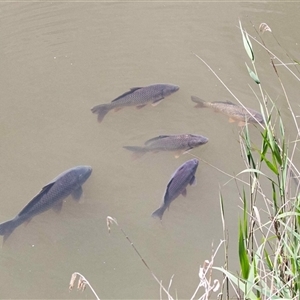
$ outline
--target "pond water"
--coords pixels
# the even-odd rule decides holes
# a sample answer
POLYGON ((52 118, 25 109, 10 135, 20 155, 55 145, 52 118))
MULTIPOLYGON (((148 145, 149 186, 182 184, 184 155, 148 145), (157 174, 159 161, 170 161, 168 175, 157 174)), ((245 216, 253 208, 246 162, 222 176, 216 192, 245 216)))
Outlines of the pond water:
MULTIPOLYGON (((241 204, 236 184, 228 175, 236 175, 244 169, 239 143, 240 127, 235 123, 229 123, 228 118, 209 109, 195 109, 190 95, 195 95, 208 101, 226 100, 235 101, 213 74, 193 53, 203 58, 242 102, 246 106, 259 110, 259 105, 251 89, 259 90, 248 74, 245 63, 251 64, 243 46, 238 20, 251 35, 257 36, 252 24, 257 28, 261 22, 268 23, 282 48, 267 31, 263 36, 267 46, 286 62, 285 49, 299 60, 299 3, 203 2, 108 2, 4 2, 0 4, 1 27, 0 32, 1 74, 0 148, 1 184, 0 223, 12 218, 39 192, 42 187, 63 171, 77 165, 90 165, 93 169, 92 175, 83 186, 84 194, 79 204, 68 197, 60 214, 50 210, 33 218, 28 225, 18 227, 2 247, 0 254, 0 297, 15 299, 65 299, 94 298, 89 289, 82 293, 68 290, 68 284, 72 273, 76 271, 84 274, 102 299, 152 299, 160 297, 159 287, 119 228, 124 230, 156 276, 167 286, 174 273, 170 294, 179 298, 190 298, 198 285, 199 266, 211 256, 212 246, 216 248, 223 236, 219 196, 223 194, 229 240, 229 263, 232 271, 238 271, 237 240, 237 227, 241 204), (168 97, 155 107, 147 106, 141 109, 127 108, 118 112, 110 112, 100 125, 89 109, 97 104, 109 102, 132 87, 149 85, 155 83, 172 83, 180 86, 180 90, 168 97), (134 161, 124 145, 140 146, 148 139, 160 135, 181 133, 201 134, 209 138, 209 142, 176 159, 170 152, 148 153, 134 161), (201 159, 196 173, 197 185, 187 187, 187 197, 178 196, 161 221, 151 218, 151 214, 160 204, 168 181, 177 167, 193 157, 201 159), (106 216, 116 218, 120 227, 113 226, 109 235, 106 225, 106 216)), ((296 137, 289 111, 265 50, 253 42, 260 79, 281 110, 282 117, 286 122, 290 142, 296 137)), ((285 70, 280 69, 295 113, 299 114, 298 98, 300 94, 295 82, 285 70)), ((220 249, 214 264, 220 266, 224 264, 224 251, 220 249)), ((259 142, 259 127, 251 126, 251 135, 259 142)), ((222 278, 214 271, 213 278, 222 278)))

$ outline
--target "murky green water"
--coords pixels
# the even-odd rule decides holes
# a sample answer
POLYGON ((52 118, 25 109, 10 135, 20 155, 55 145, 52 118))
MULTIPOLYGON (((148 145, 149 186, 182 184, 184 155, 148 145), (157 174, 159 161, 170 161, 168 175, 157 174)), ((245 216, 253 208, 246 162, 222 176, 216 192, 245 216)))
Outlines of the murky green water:
MULTIPOLYGON (((101 298, 159 298, 159 287, 118 228, 114 225, 110 235, 106 227, 106 216, 115 217, 155 274, 167 287, 173 274, 171 293, 179 298, 190 298, 198 284, 198 271, 204 260, 210 258, 212 241, 216 247, 223 237, 218 194, 222 192, 226 206, 227 224, 230 237, 230 262, 233 270, 237 269, 236 236, 240 201, 234 181, 226 184, 230 178, 215 168, 232 175, 239 173, 244 167, 238 140, 239 126, 227 122, 227 118, 210 110, 195 109, 189 97, 195 95, 209 101, 234 100, 204 64, 192 54, 197 53, 215 70, 225 83, 245 105, 258 110, 259 106, 249 86, 257 91, 257 87, 249 77, 244 63, 248 60, 237 25, 239 17, 249 33, 256 36, 250 21, 257 27, 262 22, 267 22, 283 47, 299 60, 299 3, 225 3, 143 2, 65 3, 61 2, 29 3, 1 3, 0 54, 1 110, 0 114, 1 188, 0 223, 14 217, 42 187, 61 172, 76 165, 85 164, 93 166, 93 174, 84 186, 84 200, 78 204, 68 198, 60 214, 50 211, 36 217, 26 226, 19 226, 0 251, 0 298, 52 299, 93 298, 91 292, 68 292, 68 283, 72 273, 78 271, 86 276, 101 298), (180 85, 180 90, 157 106, 140 109, 129 108, 106 116, 102 123, 98 124, 90 109, 94 105, 108 102, 132 87, 164 82, 180 85), (210 138, 208 143, 177 159, 170 153, 148 154, 134 161, 123 145, 141 145, 147 140, 158 135, 181 133, 201 134, 210 138), (187 198, 179 197, 165 214, 162 223, 149 216, 159 206, 167 183, 175 169, 194 155, 209 163, 200 162, 196 175, 198 183, 196 187, 188 187, 187 198)), ((274 87, 275 76, 268 64, 268 54, 253 42, 261 81, 281 109, 281 114, 290 127, 290 141, 294 138, 291 117, 278 83, 274 87)), ((296 114, 299 114, 298 99, 299 91, 288 73, 283 70, 281 74, 296 114)), ((286 55, 267 32, 264 36, 266 44, 286 62, 286 55)), ((221 250, 215 263, 222 266, 224 256, 221 250)), ((259 131, 253 126, 250 132, 259 141, 259 131)))

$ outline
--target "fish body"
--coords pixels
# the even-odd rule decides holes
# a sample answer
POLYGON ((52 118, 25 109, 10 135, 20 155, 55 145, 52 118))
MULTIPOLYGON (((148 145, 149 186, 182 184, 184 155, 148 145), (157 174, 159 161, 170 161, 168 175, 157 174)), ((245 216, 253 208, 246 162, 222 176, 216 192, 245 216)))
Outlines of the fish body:
POLYGON ((197 169, 199 162, 197 159, 191 159, 183 164, 175 171, 170 180, 168 184, 163 198, 163 202, 161 206, 156 210, 152 213, 152 217, 158 218, 161 220, 164 213, 166 209, 170 206, 171 202, 177 198, 181 194, 186 197, 186 188, 189 184, 191 185, 196 183, 195 173, 197 169))
POLYGON ((179 156, 179 154, 187 152, 194 148, 204 144, 208 142, 208 138, 200 135, 186 134, 180 135, 163 135, 150 139, 146 141, 143 147, 133 146, 124 146, 125 149, 132 151, 138 156, 140 156, 148 152, 169 151, 173 151, 177 154, 174 156, 179 156))
POLYGON ((191 98, 193 102, 197 103, 198 104, 194 107, 205 108, 211 108, 215 110, 213 111, 219 112, 223 114, 228 116, 230 122, 239 122, 239 126, 244 126, 246 122, 251 123, 257 123, 264 124, 264 122, 262 114, 250 108, 247 108, 247 110, 243 107, 239 105, 237 105, 229 101, 222 102, 222 101, 211 102, 205 101, 195 96, 192 96, 191 98))
POLYGON ((81 196, 82 192, 82 185, 89 177, 91 175, 92 169, 90 166, 78 166, 68 170, 64 172, 59 175, 46 185, 42 189, 20 212, 15 218, 6 222, 0 224, 0 235, 4 235, 4 242, 14 230, 14 229, 26 221, 30 221, 32 217, 33 217, 52 208, 57 211, 60 211, 63 203, 63 199, 70 195, 72 195, 75 200, 79 200, 81 196))
POLYGON ((178 86, 171 84, 154 84, 149 86, 141 87, 135 87, 126 92, 115 99, 110 103, 106 104, 102 104, 95 106, 91 109, 92 112, 98 114, 98 122, 101 122, 106 114, 111 110, 117 111, 125 107, 134 106, 138 108, 141 108, 145 106, 150 103, 154 106, 160 102, 166 97, 176 92, 179 88, 178 86))

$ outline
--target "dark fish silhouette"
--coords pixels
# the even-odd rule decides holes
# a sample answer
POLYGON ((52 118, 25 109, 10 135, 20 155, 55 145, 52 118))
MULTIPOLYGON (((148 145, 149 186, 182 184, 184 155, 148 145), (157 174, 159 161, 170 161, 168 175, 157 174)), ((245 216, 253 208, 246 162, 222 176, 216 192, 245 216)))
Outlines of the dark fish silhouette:
POLYGON ((166 209, 170 206, 171 202, 177 198, 181 194, 186 197, 186 188, 188 184, 193 185, 191 184, 196 184, 195 173, 197 169, 199 161, 196 159, 191 159, 180 166, 175 172, 172 176, 168 184, 163 198, 163 202, 161 206, 157 210, 152 213, 152 217, 156 217, 161 220, 164 213, 166 209))
POLYGON ((63 199, 70 195, 72 195, 75 200, 79 200, 82 194, 82 184, 88 179, 92 172, 92 168, 89 166, 77 166, 62 173, 45 186, 41 190, 21 211, 15 218, 6 222, 0 224, 0 235, 4 236, 3 243, 9 237, 16 227, 27 221, 29 222, 31 218, 51 208, 57 211, 61 210, 63 202, 63 199))
POLYGON ((145 142, 145 146, 141 147, 135 146, 124 146, 125 149, 129 150, 134 152, 134 157, 139 157, 143 155, 148 152, 171 151, 175 152, 175 157, 179 157, 181 153, 182 154, 186 153, 192 149, 208 142, 208 138, 200 135, 186 134, 180 135, 163 135, 150 139, 145 142))
POLYGON ((245 109, 244 107, 240 106, 228 101, 224 102, 220 101, 212 102, 208 102, 201 99, 195 96, 191 96, 192 101, 198 104, 194 107, 205 108, 212 108, 216 111, 228 116, 229 118, 229 122, 238 122, 239 127, 240 126, 244 126, 246 122, 251 123, 259 123, 264 124, 263 116, 258 112, 250 108, 245 109))
POLYGON ((117 111, 125 107, 131 106, 135 106, 139 109, 145 106, 150 102, 154 106, 158 104, 166 97, 176 92, 179 88, 178 86, 171 84, 154 84, 144 87, 135 87, 130 89, 130 91, 126 92, 115 99, 110 103, 106 104, 102 104, 95 106, 91 109, 92 112, 98 114, 98 122, 101 122, 106 114, 111 110, 117 111))

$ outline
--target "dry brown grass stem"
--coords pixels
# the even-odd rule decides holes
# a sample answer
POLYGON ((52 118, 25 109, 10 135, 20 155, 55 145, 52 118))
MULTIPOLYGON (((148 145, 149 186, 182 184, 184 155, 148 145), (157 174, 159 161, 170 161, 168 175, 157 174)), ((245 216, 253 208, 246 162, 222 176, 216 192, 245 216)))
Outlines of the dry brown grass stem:
POLYGON ((267 51, 270 56, 271 54, 271 63, 273 67, 274 71, 277 76, 278 80, 280 84, 286 100, 290 111, 294 121, 295 125, 297 129, 298 136, 300 135, 300 131, 298 126, 295 114, 293 112, 289 99, 284 86, 282 82, 280 77, 273 60, 274 59, 278 60, 297 80, 300 81, 300 78, 282 61, 272 52, 265 46, 263 42, 262 43, 260 42, 254 37, 249 34, 247 35, 252 39, 267 51))
POLYGON ((150 272, 152 276, 155 280, 160 286, 161 289, 165 292, 168 297, 169 300, 174 300, 167 289, 163 286, 161 282, 156 276, 150 268, 142 256, 137 249, 134 244, 129 237, 125 232, 119 225, 116 219, 109 216, 108 215, 106 219, 107 223, 107 227, 110 234, 111 226, 113 224, 115 224, 117 226, 128 241, 136 253, 142 261, 145 266, 150 272))
POLYGON ((212 246, 212 252, 211 259, 209 260, 205 260, 203 264, 203 266, 200 266, 199 273, 199 278, 200 280, 198 285, 191 299, 192 300, 196 297, 196 295, 201 287, 205 288, 204 289, 204 294, 198 299, 203 300, 209 299, 212 292, 217 292, 220 288, 220 283, 216 278, 212 283, 212 270, 216 254, 221 246, 225 241, 221 240, 215 251, 213 248, 213 243, 212 246))
POLYGON ((206 164, 223 174, 231 178, 225 183, 222 185, 224 186, 226 185, 233 180, 237 180, 242 183, 246 185, 249 185, 249 183, 245 181, 224 171, 210 163, 205 160, 204 159, 197 156, 189 152, 190 153, 186 153, 189 155, 196 158, 206 164))
POLYGON ((73 288, 77 277, 78 275, 78 280, 77 289, 80 291, 84 291, 86 287, 86 284, 90 288, 96 299, 100 300, 100 299, 91 285, 88 281, 83 275, 78 272, 74 272, 71 277, 70 283, 69 284, 69 288, 70 292, 73 288))
MULTIPOLYGON (((198 159, 204 163, 215 169, 221 173, 231 178, 221 186, 224 186, 228 184, 233 180, 237 181, 244 184, 249 187, 253 189, 253 185, 252 184, 252 188, 249 183, 237 177, 242 174, 241 173, 241 172, 235 176, 232 175, 226 172, 211 164, 205 160, 191 153, 189 153, 187 154, 198 159)), ((263 197, 264 201, 270 205, 271 201, 268 199, 263 191, 263 190, 259 184, 260 183, 256 183, 258 184, 257 192, 263 197)), ((265 206, 268 207, 268 205, 265 206)))

